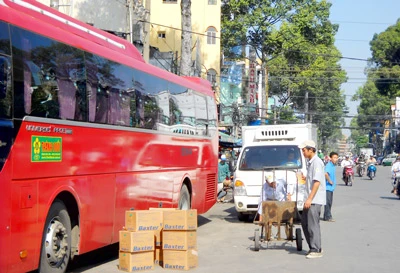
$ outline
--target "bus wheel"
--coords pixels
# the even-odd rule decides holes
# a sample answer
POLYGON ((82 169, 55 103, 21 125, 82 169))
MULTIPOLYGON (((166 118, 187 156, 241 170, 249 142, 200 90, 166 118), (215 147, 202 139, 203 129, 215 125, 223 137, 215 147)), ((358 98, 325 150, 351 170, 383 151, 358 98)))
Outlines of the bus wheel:
POLYGON ((179 202, 178 203, 178 208, 181 210, 187 210, 191 209, 190 195, 188 189, 186 185, 183 185, 180 192, 179 202))
POLYGON ((66 272, 67 266, 70 258, 71 248, 71 224, 69 215, 63 202, 57 199, 52 205, 47 216, 43 235, 41 251, 39 273, 62 273, 66 272))

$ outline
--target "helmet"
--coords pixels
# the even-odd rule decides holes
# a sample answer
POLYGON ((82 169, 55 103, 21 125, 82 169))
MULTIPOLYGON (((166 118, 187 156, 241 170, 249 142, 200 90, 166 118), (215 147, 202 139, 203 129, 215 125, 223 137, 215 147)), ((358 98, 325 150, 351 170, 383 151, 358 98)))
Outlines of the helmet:
POLYGON ((221 160, 225 161, 226 160, 226 156, 225 155, 221 155, 221 160))

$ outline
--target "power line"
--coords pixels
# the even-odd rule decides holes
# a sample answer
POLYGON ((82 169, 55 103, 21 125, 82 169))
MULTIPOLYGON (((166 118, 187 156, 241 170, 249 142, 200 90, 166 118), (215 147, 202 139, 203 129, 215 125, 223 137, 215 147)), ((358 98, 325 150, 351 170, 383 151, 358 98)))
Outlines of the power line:
POLYGON ((339 23, 350 24, 358 24, 379 25, 394 25, 394 23, 375 22, 370 22, 354 21, 340 21, 332 20, 331 22, 339 23))
POLYGON ((209 37, 219 39, 221 38, 216 36, 211 36, 207 34, 191 31, 181 30, 183 29, 169 26, 156 23, 143 20, 139 20, 140 22, 147 23, 153 25, 161 26, 167 28, 177 30, 183 32, 187 32, 193 34, 209 37))

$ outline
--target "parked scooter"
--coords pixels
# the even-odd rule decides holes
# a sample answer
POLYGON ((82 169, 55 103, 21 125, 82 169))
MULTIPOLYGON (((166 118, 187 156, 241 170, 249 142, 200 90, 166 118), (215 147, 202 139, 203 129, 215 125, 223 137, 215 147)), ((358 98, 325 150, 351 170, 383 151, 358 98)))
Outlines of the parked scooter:
POLYGON ((348 166, 344 166, 344 181, 346 186, 352 186, 354 179, 354 174, 353 167, 349 165, 348 166))
POLYGON ((376 167, 374 163, 370 163, 368 166, 367 171, 367 175, 371 180, 375 177, 377 168, 376 167))
POLYGON ((364 162, 359 162, 361 163, 357 163, 357 172, 360 177, 362 177, 364 175, 365 171, 365 167, 366 163, 364 162))

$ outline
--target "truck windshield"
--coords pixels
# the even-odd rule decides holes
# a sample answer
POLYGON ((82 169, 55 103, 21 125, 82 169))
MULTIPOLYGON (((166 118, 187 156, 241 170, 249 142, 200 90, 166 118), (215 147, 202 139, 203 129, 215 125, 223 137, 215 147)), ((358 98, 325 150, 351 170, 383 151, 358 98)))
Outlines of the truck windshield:
POLYGON ((261 170, 264 168, 281 166, 285 166, 289 168, 302 168, 302 163, 300 150, 297 146, 293 145, 289 145, 285 146, 261 146, 247 147, 242 151, 242 155, 239 164, 239 170, 261 170))

